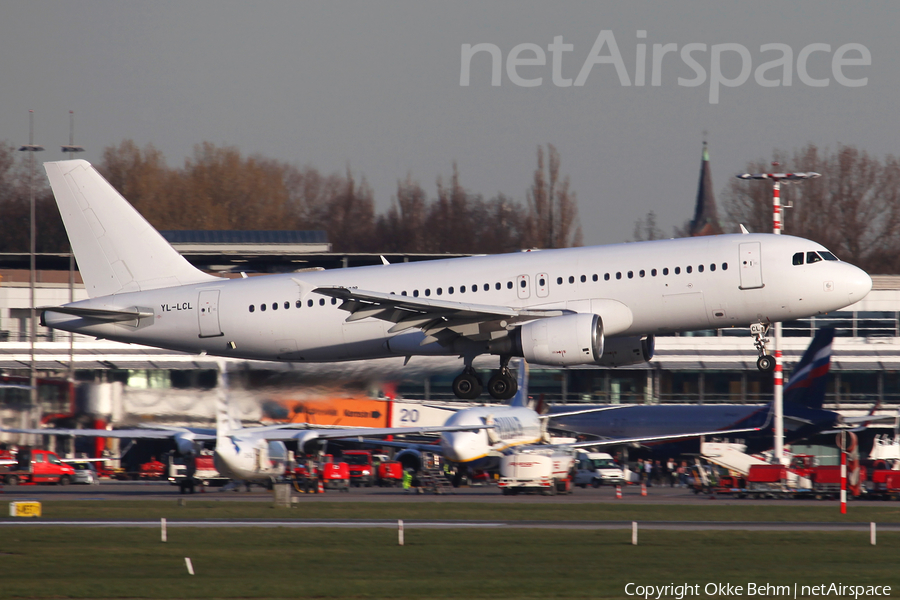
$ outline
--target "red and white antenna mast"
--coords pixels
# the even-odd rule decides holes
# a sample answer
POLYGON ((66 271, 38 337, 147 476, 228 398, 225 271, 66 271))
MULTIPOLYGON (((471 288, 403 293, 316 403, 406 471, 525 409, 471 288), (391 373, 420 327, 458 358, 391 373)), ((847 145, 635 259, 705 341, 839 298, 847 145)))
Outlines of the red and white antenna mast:
MULTIPOLYGON (((774 355, 775 359, 773 389, 774 393, 774 422, 775 428, 773 452, 775 463, 784 463, 783 442, 784 438, 783 417, 783 355, 781 347, 782 329, 782 323, 777 321, 774 325, 774 355)), ((774 172, 768 173, 740 174, 735 177, 745 180, 771 180, 773 184, 773 234, 781 235, 783 229, 782 207, 780 194, 782 182, 789 183, 794 183, 820 177, 820 173, 812 172, 791 173, 777 172, 780 163, 773 161, 772 166, 774 172)))

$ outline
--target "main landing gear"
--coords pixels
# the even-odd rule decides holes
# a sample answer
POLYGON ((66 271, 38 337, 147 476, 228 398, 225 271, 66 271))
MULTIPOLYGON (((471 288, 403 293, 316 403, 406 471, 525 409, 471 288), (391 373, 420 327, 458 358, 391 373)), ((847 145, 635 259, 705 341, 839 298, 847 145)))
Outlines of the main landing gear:
POLYGON ((775 358, 767 352, 766 344, 770 341, 766 336, 769 328, 769 324, 759 323, 751 324, 750 330, 754 340, 754 344, 759 355, 757 362, 757 367, 759 371, 766 372, 770 372, 774 370, 775 366, 775 358))
MULTIPOLYGON (((492 398, 499 400, 507 400, 513 397, 519 389, 515 377, 513 377, 508 368, 510 357, 501 357, 500 367, 490 378, 487 385, 488 391, 492 398)), ((452 385, 453 392, 459 399, 472 400, 480 396, 483 390, 483 383, 471 365, 471 361, 467 361, 467 364, 462 373, 455 378, 452 385)))

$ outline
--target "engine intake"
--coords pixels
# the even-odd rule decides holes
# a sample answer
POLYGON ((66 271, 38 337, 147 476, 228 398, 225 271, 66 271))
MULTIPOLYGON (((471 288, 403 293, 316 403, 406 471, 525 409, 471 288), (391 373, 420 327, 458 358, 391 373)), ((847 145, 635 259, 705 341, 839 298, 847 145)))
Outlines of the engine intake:
POLYGON ((513 332, 514 354, 524 357, 528 362, 556 366, 596 364, 604 354, 604 337, 602 321, 599 315, 587 313, 579 313, 538 320, 526 324, 513 332))

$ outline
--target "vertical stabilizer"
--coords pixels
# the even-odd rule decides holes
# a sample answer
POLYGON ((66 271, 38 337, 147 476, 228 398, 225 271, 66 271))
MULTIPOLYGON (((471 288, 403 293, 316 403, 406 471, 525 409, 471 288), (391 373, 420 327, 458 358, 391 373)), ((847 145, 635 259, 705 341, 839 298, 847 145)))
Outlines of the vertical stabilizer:
POLYGON ((815 336, 794 371, 784 389, 784 402, 820 410, 823 406, 832 351, 832 344, 835 332, 833 328, 823 328, 818 330, 815 336))
POLYGON ((44 163, 45 168, 84 282, 89 296, 93 298, 117 293, 139 291, 219 280, 192 267, 86 160, 69 160, 44 163))
POLYGON ((528 366, 526 361, 523 359, 519 361, 519 365, 517 371, 517 382, 518 388, 516 393, 510 401, 510 406, 514 406, 528 407, 528 366))

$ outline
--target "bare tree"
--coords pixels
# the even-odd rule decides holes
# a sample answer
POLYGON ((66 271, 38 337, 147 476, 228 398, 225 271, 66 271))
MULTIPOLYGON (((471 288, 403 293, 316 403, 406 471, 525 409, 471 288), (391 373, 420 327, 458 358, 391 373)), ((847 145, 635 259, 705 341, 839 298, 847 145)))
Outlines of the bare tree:
POLYGON ((531 245, 538 247, 555 248, 581 244, 581 231, 579 226, 572 230, 577 216, 577 196, 571 190, 568 176, 561 180, 559 178, 560 160, 558 152, 552 144, 547 144, 548 159, 545 173, 544 149, 538 146, 537 159, 537 167, 534 172, 532 185, 527 195, 528 215, 526 224, 527 232, 526 241, 531 245))
MULTIPOLYGON (((835 152, 821 151, 814 145, 809 145, 789 156, 776 150, 773 157, 780 163, 779 170, 790 172, 814 171, 822 174, 821 178, 783 187, 783 203, 791 207, 785 211, 785 233, 816 240, 842 258, 870 272, 898 272, 900 266, 900 201, 900 163, 892 155, 880 160, 852 146, 839 146, 835 152)), ((734 224, 743 223, 754 231, 771 231, 772 216, 771 183, 767 181, 749 182, 733 180, 726 191, 728 219, 734 224)), ((768 172, 772 166, 761 161, 748 165, 748 172, 768 172)))
POLYGON ((645 216, 635 221, 633 235, 635 241, 645 241, 661 239, 664 237, 663 232, 658 228, 656 216, 654 211, 650 210, 645 216))

